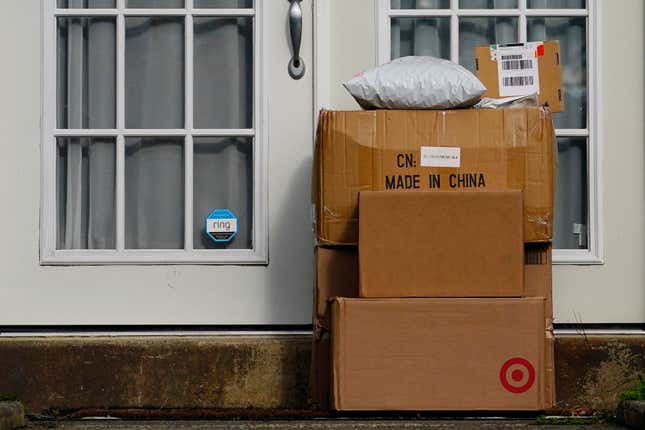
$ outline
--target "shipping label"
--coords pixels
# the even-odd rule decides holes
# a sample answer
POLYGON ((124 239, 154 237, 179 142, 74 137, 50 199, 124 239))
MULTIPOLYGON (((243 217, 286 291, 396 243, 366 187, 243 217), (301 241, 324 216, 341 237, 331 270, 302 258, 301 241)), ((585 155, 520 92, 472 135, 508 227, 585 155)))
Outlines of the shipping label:
POLYGON ((495 45, 491 47, 491 57, 497 61, 499 86, 499 97, 522 96, 534 94, 539 94, 539 80, 538 57, 542 51, 543 46, 542 42, 533 42, 529 43, 505 46, 501 45, 495 45))
POLYGON ((420 150, 420 165, 423 167, 446 167, 459 168, 461 164, 461 148, 457 147, 444 147, 422 146, 420 150))

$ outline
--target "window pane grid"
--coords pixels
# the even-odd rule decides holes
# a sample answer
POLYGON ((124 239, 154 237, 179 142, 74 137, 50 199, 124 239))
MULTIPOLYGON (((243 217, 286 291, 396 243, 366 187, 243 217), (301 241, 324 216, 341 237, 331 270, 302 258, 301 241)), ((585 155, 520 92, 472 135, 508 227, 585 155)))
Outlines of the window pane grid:
MULTIPOLYGON (((193 171, 195 147, 209 144, 200 140, 207 137, 238 139, 237 144, 240 148, 247 147, 253 153, 256 149, 257 131, 255 127, 257 111, 256 85, 258 81, 255 61, 257 57, 256 8, 217 8, 217 1, 212 8, 193 9, 193 0, 186 0, 185 8, 168 9, 154 8, 142 9, 126 8, 127 0, 115 0, 115 8, 78 9, 54 8, 50 9, 51 16, 55 22, 62 17, 113 17, 116 23, 115 40, 116 49, 115 128, 63 128, 49 127, 52 147, 56 146, 57 138, 113 138, 115 143, 115 237, 111 249, 95 250, 83 250, 83 256, 97 259, 93 263, 140 262, 144 263, 173 262, 213 262, 222 263, 255 261, 249 252, 255 253, 255 238, 251 244, 251 248, 231 249, 224 247, 203 250, 194 248, 193 201, 193 171), (194 128, 194 24, 193 17, 249 17, 253 64, 251 70, 251 83, 254 93, 250 101, 252 105, 251 128, 194 128), (185 128, 126 128, 127 113, 126 108, 126 18, 139 17, 182 17, 184 46, 183 101, 184 111, 181 119, 185 128), (177 142, 182 154, 182 170, 183 214, 182 244, 180 249, 145 247, 136 249, 126 243, 128 239, 126 214, 127 206, 126 172, 130 139, 147 139, 147 147, 151 148, 157 145, 154 138, 160 139, 162 145, 166 139, 181 139, 177 142), (219 255, 216 260, 212 261, 213 255, 219 255), (127 261, 136 255, 134 261, 127 261)), ((53 218, 54 250, 60 262, 72 260, 79 255, 76 250, 56 250, 56 218, 55 213, 53 218)), ((255 173, 248 179, 253 183, 255 173)), ((257 203, 257 197, 252 197, 253 203, 257 203)), ((249 210, 255 213, 255 206, 249 210)), ((248 220, 253 223, 253 217, 248 220)))

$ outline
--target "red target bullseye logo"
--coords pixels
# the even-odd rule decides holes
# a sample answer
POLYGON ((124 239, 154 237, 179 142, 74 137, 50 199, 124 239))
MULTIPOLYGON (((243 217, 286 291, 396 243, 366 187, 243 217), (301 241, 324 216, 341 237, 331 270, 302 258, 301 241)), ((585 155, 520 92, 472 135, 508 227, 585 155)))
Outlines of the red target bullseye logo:
POLYGON ((535 370, 532 364, 526 359, 520 357, 516 357, 508 360, 503 364, 500 370, 500 381, 503 387, 509 392, 517 394, 523 393, 529 390, 533 385, 535 381, 535 370))

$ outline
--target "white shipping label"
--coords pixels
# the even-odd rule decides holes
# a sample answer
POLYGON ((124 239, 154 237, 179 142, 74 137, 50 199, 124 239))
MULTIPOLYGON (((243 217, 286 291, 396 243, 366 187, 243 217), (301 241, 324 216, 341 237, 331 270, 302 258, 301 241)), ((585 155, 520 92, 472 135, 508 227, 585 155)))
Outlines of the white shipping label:
POLYGON ((518 96, 522 96, 534 94, 539 94, 539 77, 537 51, 538 47, 543 42, 533 42, 524 44, 520 46, 497 46, 495 54, 498 68, 499 92, 499 97, 518 96))
POLYGON ((422 146, 420 154, 420 163, 422 167, 447 167, 460 168, 460 147, 442 147, 422 146))

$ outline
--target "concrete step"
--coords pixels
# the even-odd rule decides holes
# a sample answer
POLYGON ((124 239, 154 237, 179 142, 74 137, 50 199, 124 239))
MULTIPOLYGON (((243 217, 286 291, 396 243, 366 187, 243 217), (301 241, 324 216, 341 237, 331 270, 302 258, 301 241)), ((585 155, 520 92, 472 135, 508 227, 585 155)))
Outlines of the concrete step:
MULTIPOLYGON (((267 418, 308 418, 307 390, 312 338, 305 335, 275 335, 277 336, 114 337, 0 337, 0 396, 7 394, 15 395, 31 413, 46 413, 54 409, 64 414, 79 411, 74 417, 84 416, 82 411, 98 409, 106 410, 125 409, 152 412, 209 410, 228 411, 228 415, 167 415, 154 418, 228 418, 232 416, 259 418, 264 409, 267 418)), ((614 411, 620 396, 645 368, 645 335, 617 336, 569 335, 556 337, 555 358, 557 405, 552 414, 571 414, 587 415, 595 411, 614 411)), ((122 416, 135 419, 152 417, 136 414, 122 416)))

